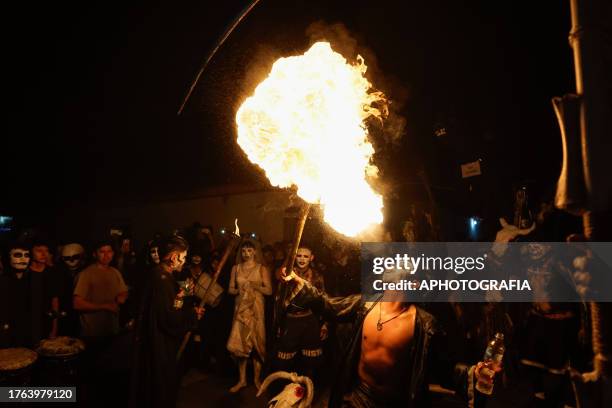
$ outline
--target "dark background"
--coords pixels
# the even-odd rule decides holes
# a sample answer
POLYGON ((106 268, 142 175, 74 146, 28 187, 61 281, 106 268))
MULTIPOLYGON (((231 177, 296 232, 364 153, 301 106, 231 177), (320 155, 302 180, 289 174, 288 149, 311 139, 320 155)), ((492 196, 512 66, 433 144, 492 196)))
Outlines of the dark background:
POLYGON ((572 57, 567 38, 570 27, 569 1, 514 1, 510 2, 433 0, 428 2, 396 1, 262 0, 238 27, 215 56, 181 117, 175 114, 202 61, 247 2, 233 1, 154 1, 113 4, 103 2, 22 3, 4 11, 6 47, 4 51, 6 119, 0 157, 0 214, 11 214, 35 224, 77 207, 110 206, 169 197, 191 196, 211 186, 242 184, 267 185, 260 172, 251 165, 235 143, 234 115, 237 108, 277 57, 304 52, 311 42, 306 29, 316 21, 344 24, 371 68, 371 81, 396 101, 396 111, 407 121, 403 138, 392 143, 382 135, 376 143, 387 204, 387 220, 401 219, 409 203, 427 201, 417 171, 424 168, 431 181, 438 204, 456 215, 476 215, 492 220, 512 205, 513 188, 522 182, 531 185, 534 201, 552 195, 561 160, 560 138, 550 98, 574 90, 572 57), (482 159, 483 176, 461 180, 459 164, 482 159), (433 136, 440 126, 447 130, 444 137, 433 136))

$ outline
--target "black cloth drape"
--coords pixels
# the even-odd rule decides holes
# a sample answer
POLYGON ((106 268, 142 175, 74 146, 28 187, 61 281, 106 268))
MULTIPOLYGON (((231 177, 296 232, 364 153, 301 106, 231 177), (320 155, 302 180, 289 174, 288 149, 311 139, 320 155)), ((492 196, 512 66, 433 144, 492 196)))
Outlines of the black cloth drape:
POLYGON ((144 294, 138 321, 131 389, 130 406, 163 407, 175 407, 180 379, 179 365, 175 359, 182 340, 187 331, 195 327, 197 320, 194 309, 186 305, 180 309, 175 309, 174 301, 179 290, 178 285, 171 273, 166 272, 161 266, 156 266, 151 272, 144 294))

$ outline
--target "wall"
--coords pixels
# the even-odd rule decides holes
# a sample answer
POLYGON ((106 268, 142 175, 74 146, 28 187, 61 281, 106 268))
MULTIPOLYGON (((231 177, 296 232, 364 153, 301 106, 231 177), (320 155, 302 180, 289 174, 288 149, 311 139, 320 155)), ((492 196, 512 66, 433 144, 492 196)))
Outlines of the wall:
POLYGON ((233 227, 235 218, 237 218, 241 232, 255 232, 259 235, 262 242, 271 243, 283 239, 285 211, 290 204, 289 199, 290 194, 286 192, 253 192, 247 193, 212 196, 202 198, 156 202, 120 208, 99 209, 95 216, 96 231, 102 231, 113 225, 125 225, 130 227, 135 241, 142 243, 149 239, 157 232, 168 233, 177 228, 184 228, 190 226, 194 221, 198 221, 203 225, 211 224, 217 232, 220 226, 233 227))

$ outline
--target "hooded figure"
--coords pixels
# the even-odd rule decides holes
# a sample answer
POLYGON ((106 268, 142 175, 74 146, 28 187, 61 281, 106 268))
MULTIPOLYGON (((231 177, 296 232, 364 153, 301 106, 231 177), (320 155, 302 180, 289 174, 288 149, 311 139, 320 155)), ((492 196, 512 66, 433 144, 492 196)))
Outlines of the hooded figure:
POLYGON ((31 341, 31 335, 27 324, 30 318, 30 307, 29 303, 30 295, 30 286, 27 269, 30 261, 30 250, 25 246, 17 244, 9 248, 7 255, 9 262, 0 278, 0 348, 3 348, 28 345, 31 341))
POLYGON ((175 279, 172 272, 181 270, 185 262, 188 246, 187 242, 180 237, 171 237, 159 243, 160 264, 153 268, 147 280, 137 324, 137 334, 135 350, 135 360, 133 366, 130 406, 163 407, 174 407, 177 399, 181 372, 177 354, 183 338, 188 331, 196 327, 198 315, 197 311, 183 303, 184 291, 175 279))
POLYGON ((73 304, 73 293, 77 275, 81 272, 85 263, 85 251, 82 245, 78 243, 70 243, 63 246, 61 252, 61 258, 62 264, 60 269, 62 284, 62 292, 60 298, 60 312, 62 317, 59 320, 59 330, 62 335, 66 335, 72 337, 77 337, 79 332, 79 315, 74 311, 73 304))

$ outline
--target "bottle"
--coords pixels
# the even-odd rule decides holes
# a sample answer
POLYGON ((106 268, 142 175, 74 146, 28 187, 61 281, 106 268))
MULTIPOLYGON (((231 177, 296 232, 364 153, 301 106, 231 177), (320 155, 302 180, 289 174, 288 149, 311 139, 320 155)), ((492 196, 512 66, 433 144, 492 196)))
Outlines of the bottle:
MULTIPOLYGON (((500 371, 503 357, 505 350, 503 333, 496 333, 494 339, 489 342, 484 355, 484 359, 485 367, 495 372, 500 371)), ((493 383, 482 382, 479 380, 476 385, 476 389, 480 392, 487 395, 491 395, 493 391, 493 383)))
POLYGON ((529 209, 527 188, 523 186, 516 191, 514 210, 514 215, 513 224, 520 229, 526 229, 530 228, 534 221, 530 210, 529 209))

